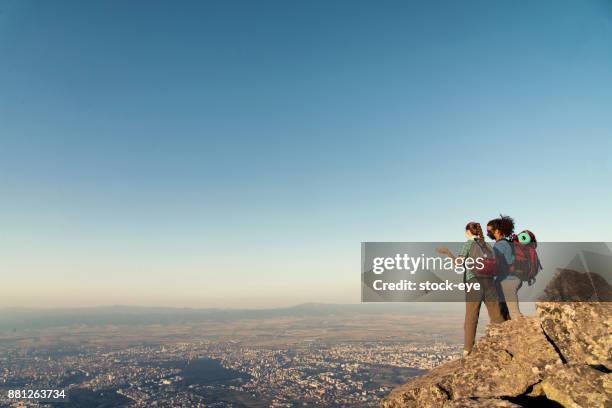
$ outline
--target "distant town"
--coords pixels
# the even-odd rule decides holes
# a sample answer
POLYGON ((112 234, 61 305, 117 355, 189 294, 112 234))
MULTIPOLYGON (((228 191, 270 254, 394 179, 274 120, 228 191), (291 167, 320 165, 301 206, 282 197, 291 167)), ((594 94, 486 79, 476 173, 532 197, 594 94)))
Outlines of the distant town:
POLYGON ((139 346, 118 350, 80 347, 58 350, 53 353, 27 351, 16 348, 4 348, 1 358, 0 387, 3 389, 0 406, 53 406, 56 402, 31 399, 14 400, 7 397, 8 389, 37 390, 42 389, 65 390, 67 401, 56 406, 86 406, 89 399, 99 405, 103 400, 115 406, 147 407, 152 406, 257 406, 292 407, 298 403, 327 406, 377 406, 380 398, 389 392, 394 384, 456 357, 460 348, 456 344, 436 343, 431 345, 373 342, 328 345, 321 343, 313 343, 300 348, 267 349, 246 347, 238 342, 217 342, 182 343, 158 346, 139 346))
POLYGON ((0 407, 254 407, 341 406, 374 407, 394 387, 440 364, 458 357, 461 350, 461 315, 432 315, 425 318, 416 314, 381 313, 374 315, 355 312, 352 308, 338 308, 325 312, 315 308, 288 311, 288 315, 251 318, 224 318, 220 315, 210 315, 202 322, 199 317, 174 315, 169 323, 145 314, 129 315, 129 309, 101 318, 78 317, 82 321, 91 319, 89 324, 79 323, 73 315, 69 326, 53 326, 53 320, 64 324, 69 318, 39 319, 21 316, 45 327, 33 328, 9 328, 8 322, 0 332, 0 407), (146 324, 114 324, 113 319, 125 320, 128 315, 135 320, 150 321, 146 324), (63 398, 51 398, 42 390, 62 392, 63 398))

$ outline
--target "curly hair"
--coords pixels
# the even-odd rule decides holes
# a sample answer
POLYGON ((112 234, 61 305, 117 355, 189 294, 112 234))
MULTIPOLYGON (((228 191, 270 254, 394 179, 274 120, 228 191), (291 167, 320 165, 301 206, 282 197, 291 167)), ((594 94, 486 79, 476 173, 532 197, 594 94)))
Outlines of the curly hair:
POLYGON ((491 227, 492 230, 499 230, 504 237, 510 236, 514 231, 515 226, 514 221, 511 217, 504 215, 500 214, 500 217, 489 221, 487 224, 488 227, 491 227))

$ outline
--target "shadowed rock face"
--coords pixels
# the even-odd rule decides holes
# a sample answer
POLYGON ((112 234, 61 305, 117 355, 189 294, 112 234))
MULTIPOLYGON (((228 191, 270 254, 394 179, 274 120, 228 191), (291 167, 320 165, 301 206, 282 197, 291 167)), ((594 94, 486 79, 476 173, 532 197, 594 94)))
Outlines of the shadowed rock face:
POLYGON ((599 303, 587 303, 583 302, 567 303, 540 302, 535 305, 544 332, 555 346, 563 359, 570 364, 585 364, 605 367, 610 371, 612 367, 612 303, 605 302, 599 303))
POLYGON ((579 272, 571 269, 558 269, 553 277, 547 285, 542 294, 538 300, 549 302, 575 302, 579 301, 588 302, 612 302, 612 286, 607 282, 605 278, 596 273, 579 272))
POLYGON ((610 371, 611 348, 612 304, 608 303, 537 303, 538 317, 525 317, 490 326, 469 356, 443 365, 393 391, 382 403, 383 408, 402 407, 511 407, 515 406, 584 407, 612 407, 612 375, 610 371))
POLYGON ((509 401, 498 399, 471 399, 462 399, 456 400, 449 402, 445 405, 445 408, 479 408, 483 407, 498 408, 508 408, 521 407, 521 405, 516 404, 509 401))
POLYGON ((599 407, 610 406, 610 396, 612 393, 612 387, 611 374, 606 374, 602 372, 585 365, 577 365, 575 366, 566 366, 549 374, 541 384, 543 393, 550 399, 555 401, 566 407, 599 407))

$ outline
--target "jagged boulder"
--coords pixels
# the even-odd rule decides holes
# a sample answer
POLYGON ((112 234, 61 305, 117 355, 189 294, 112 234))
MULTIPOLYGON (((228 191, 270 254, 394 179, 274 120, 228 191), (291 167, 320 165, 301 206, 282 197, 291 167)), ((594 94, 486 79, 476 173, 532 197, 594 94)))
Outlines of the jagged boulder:
MULTIPOLYGON (((581 272, 570 269, 566 269, 558 268, 551 280, 547 284, 543 292, 538 298, 539 301, 548 302, 612 302, 612 287, 607 281, 605 277, 597 273, 587 272, 581 272)), ((610 273, 604 275, 610 276, 610 273)))
POLYGON ((561 364, 560 358, 541 330, 538 319, 534 317, 529 317, 490 326, 486 335, 477 344, 470 356, 436 368, 429 373, 393 391, 383 402, 383 407, 441 407, 450 401, 468 398, 493 398, 503 396, 518 396, 528 392, 529 388, 542 380, 544 371, 561 364))
POLYGON ((382 407, 386 408, 423 406, 424 407, 441 407, 452 398, 449 392, 441 384, 444 380, 451 377, 462 369, 463 361, 459 360, 455 360, 434 369, 427 374, 423 376, 418 377, 409 383, 392 391, 390 395, 382 401, 382 407))
POLYGON ((512 408, 521 407, 521 405, 515 404, 509 401, 498 399, 486 398, 488 399, 472 399, 466 398, 447 402, 444 406, 444 408, 512 408))
POLYGON ((604 373, 589 366, 583 365, 581 366, 565 366, 549 373, 545 379, 541 382, 542 389, 548 399, 555 401, 566 407, 577 408, 584 407, 595 408, 599 407, 604 408, 611 406, 612 398, 612 375, 604 373))
POLYGON ((608 370, 612 369, 612 303, 606 302, 573 302, 569 303, 555 302, 540 302, 536 304, 536 309, 544 331, 551 341, 557 348, 565 361, 572 364, 604 365, 608 370))
POLYGON ((440 366, 394 390, 381 402, 384 408, 408 407, 445 408, 492 406, 546 406, 595 407, 612 407, 610 393, 611 375, 609 369, 611 340, 610 335, 611 304, 599 303, 540 303, 536 305, 538 312, 537 317, 525 317, 490 326, 469 356, 440 366))

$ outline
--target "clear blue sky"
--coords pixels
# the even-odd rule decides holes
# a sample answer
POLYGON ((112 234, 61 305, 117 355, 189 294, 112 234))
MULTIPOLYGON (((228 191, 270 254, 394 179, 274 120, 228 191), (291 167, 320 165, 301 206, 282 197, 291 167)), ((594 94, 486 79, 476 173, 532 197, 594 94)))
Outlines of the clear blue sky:
POLYGON ((250 307, 286 305, 305 301, 358 302, 360 241, 461 241, 466 221, 484 222, 502 212, 515 216, 519 227, 530 227, 544 240, 612 240, 610 212, 612 201, 612 3, 605 1, 199 1, 47 1, 0 1, 0 275, 0 306, 59 306, 113 304, 250 307))

